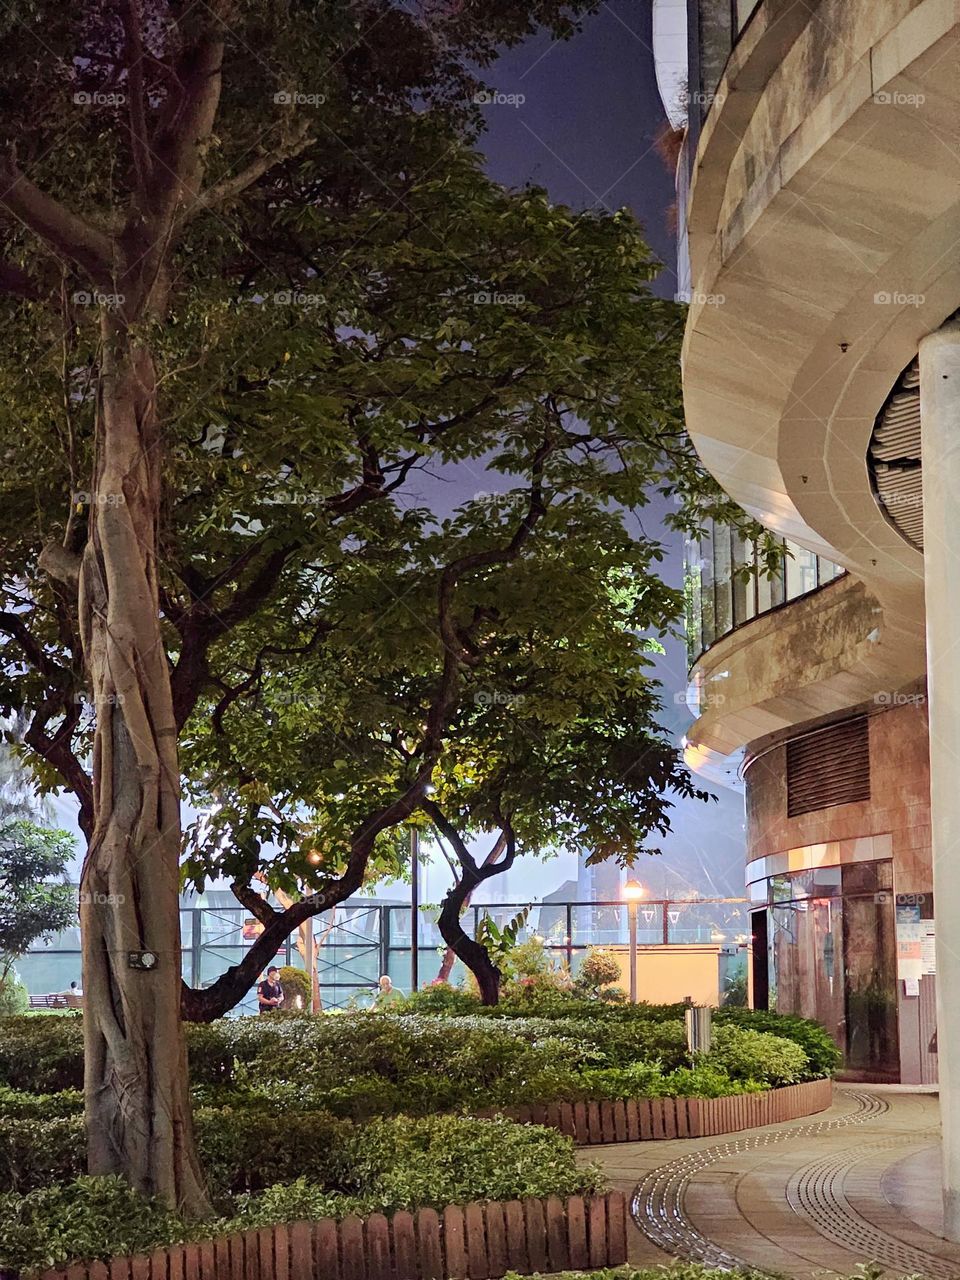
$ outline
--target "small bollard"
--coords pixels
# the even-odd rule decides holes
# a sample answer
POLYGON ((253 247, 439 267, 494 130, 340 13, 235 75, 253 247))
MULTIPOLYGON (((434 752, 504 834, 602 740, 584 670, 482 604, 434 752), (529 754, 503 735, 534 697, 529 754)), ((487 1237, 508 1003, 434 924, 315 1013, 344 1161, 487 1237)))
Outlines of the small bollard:
POLYGON ((685 1020, 687 1047, 690 1054, 708 1053, 711 1049, 712 1037, 712 1009, 708 1006, 694 1006, 691 997, 687 996, 684 1001, 685 1007, 685 1020))

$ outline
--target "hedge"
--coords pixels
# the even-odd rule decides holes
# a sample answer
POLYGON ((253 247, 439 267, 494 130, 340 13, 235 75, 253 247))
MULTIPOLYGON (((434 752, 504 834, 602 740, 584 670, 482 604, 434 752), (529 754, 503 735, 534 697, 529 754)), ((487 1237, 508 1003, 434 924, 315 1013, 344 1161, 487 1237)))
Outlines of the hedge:
POLYGON ((16 1190, 0 1196, 0 1268, 52 1267, 76 1258, 95 1259, 297 1219, 386 1212, 472 1201, 589 1194, 603 1188, 596 1168, 577 1165, 571 1140, 548 1128, 496 1120, 455 1117, 381 1119, 361 1126, 319 1114, 287 1116, 282 1127, 275 1118, 237 1112, 198 1113, 198 1142, 220 1218, 189 1226, 157 1203, 139 1199, 121 1180, 81 1177, 83 1134, 81 1118, 0 1122, 0 1184, 12 1175, 16 1190))
MULTIPOLYGON (((825 1033, 813 1023, 766 1014, 717 1018, 712 1053, 691 1063, 680 1017, 664 1017, 660 1008, 627 1015, 620 1008, 574 1000, 569 1011, 579 1016, 416 1016, 372 1012, 317 1018, 238 1019, 187 1028, 191 1076, 198 1105, 243 1106, 255 1100, 264 1110, 325 1110, 354 1120, 394 1114, 423 1115, 502 1106, 640 1096, 719 1096, 800 1082, 830 1074, 838 1055, 825 1033)), ((77 1089, 82 1077, 82 1040, 79 1020, 7 1019, 0 1042, 0 1084, 16 1091, 77 1089)), ((0 1091, 0 1114, 7 1110, 0 1091)))
MULTIPOLYGON (((484 1194, 492 1198, 511 1198, 515 1195, 571 1194, 593 1183, 594 1173, 575 1169, 572 1142, 551 1128, 461 1116, 379 1118, 360 1125, 320 1111, 272 1113, 249 1107, 231 1110, 197 1109, 194 1116, 198 1150, 213 1199, 227 1208, 238 1195, 259 1192, 272 1185, 306 1178, 312 1185, 344 1197, 379 1198, 372 1208, 406 1208, 405 1197, 417 1205, 453 1203, 461 1195, 484 1194)), ((0 1117, 0 1186, 22 1193, 79 1178, 86 1166, 83 1116, 48 1118, 0 1117)))

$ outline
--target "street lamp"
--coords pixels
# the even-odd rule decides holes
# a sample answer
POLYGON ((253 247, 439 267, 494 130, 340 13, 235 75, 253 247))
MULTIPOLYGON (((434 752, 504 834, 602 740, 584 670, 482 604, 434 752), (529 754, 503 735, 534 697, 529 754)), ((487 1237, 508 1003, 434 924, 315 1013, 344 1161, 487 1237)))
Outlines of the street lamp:
POLYGON ((632 1004, 637 1004, 637 914, 638 904, 645 894, 645 888, 637 881, 632 879, 625 882, 622 888, 622 896, 628 907, 629 933, 630 1000, 632 1004))

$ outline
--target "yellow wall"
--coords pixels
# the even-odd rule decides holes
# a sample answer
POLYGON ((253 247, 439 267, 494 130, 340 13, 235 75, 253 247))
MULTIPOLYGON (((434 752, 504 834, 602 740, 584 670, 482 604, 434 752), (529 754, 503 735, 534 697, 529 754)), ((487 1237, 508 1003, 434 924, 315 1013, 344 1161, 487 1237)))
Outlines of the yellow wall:
MULTIPOLYGON (((672 944, 637 947, 637 976, 638 1000, 653 1003, 675 1003, 690 996, 695 1004, 717 1007, 719 1003, 719 946, 708 944, 672 944)), ((617 984, 629 993, 629 948, 625 946, 606 947, 621 965, 621 976, 617 984)))

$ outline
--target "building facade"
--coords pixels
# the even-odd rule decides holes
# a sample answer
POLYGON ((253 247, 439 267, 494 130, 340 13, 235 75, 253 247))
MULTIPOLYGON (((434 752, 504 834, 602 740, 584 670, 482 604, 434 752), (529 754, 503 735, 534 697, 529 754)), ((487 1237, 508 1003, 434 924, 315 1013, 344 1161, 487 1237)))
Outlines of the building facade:
POLYGON ((705 465, 741 506, 788 542, 786 567, 778 582, 748 577, 751 551, 721 529, 690 549, 687 586, 692 651, 688 763, 705 776, 743 786, 747 819, 746 879, 752 903, 754 1004, 819 1018, 843 1047, 848 1074, 862 1080, 939 1084, 944 1125, 946 1231, 960 1239, 960 1024, 948 998, 960 981, 957 911, 960 906, 960 520, 960 2, 948 0, 654 0, 654 32, 659 81, 676 86, 678 57, 687 57, 682 120, 673 99, 668 114, 683 136, 678 169, 678 295, 690 303, 682 359, 687 426, 705 465))

